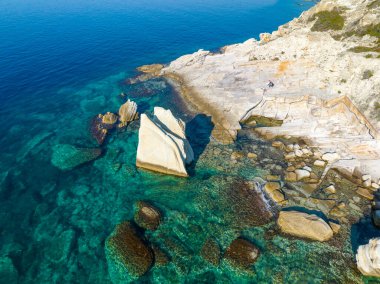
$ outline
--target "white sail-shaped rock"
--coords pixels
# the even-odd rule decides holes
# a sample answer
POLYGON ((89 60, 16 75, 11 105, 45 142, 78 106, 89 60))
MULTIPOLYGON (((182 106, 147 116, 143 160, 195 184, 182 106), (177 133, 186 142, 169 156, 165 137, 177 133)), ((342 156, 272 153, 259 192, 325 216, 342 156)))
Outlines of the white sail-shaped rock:
POLYGON ((370 276, 380 277, 380 238, 376 238, 370 240, 368 244, 359 246, 358 251, 356 257, 357 262, 357 266, 360 271, 363 275, 370 276))
POLYGON ((169 133, 182 139, 184 144, 184 148, 183 155, 185 156, 185 160, 186 164, 191 163, 194 159, 194 154, 191 146, 186 137, 185 132, 185 123, 180 119, 176 119, 170 110, 167 110, 161 107, 154 107, 154 116, 155 122, 159 122, 163 129, 169 133))
POLYGON ((154 114, 155 114, 153 121, 145 114, 141 114, 141 121, 139 133, 139 142, 137 151, 136 164, 139 167, 167 174, 187 177, 188 175, 185 166, 186 163, 190 163, 193 159, 194 155, 192 149, 185 136, 184 129, 184 124, 181 120, 177 120, 170 112, 160 108, 155 108, 154 114))

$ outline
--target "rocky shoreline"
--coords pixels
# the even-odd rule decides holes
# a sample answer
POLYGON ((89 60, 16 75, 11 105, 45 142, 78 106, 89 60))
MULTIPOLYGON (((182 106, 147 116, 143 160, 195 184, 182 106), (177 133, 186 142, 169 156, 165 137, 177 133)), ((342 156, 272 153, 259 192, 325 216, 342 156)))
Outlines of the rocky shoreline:
POLYGON ((222 142, 229 143, 235 139, 238 131, 247 121, 257 125, 256 131, 270 139, 277 137, 294 137, 308 141, 309 145, 323 153, 336 153, 338 157, 331 166, 347 175, 370 175, 373 182, 378 183, 380 178, 380 148, 379 137, 380 123, 378 105, 380 86, 380 74, 378 68, 380 54, 376 46, 380 43, 379 20, 380 8, 376 1, 364 1, 350 0, 340 1, 324 0, 292 21, 282 26, 271 34, 260 34, 260 40, 250 39, 243 43, 224 47, 217 53, 201 50, 193 54, 182 56, 166 66, 162 65, 143 66, 139 70, 145 73, 141 79, 146 79, 152 76, 162 76, 169 79, 186 100, 201 112, 212 116, 214 126, 213 137, 222 142), (279 125, 259 124, 263 119, 278 121, 279 125), (273 82, 273 86, 268 86, 267 81, 273 82), (365 50, 357 46, 368 46, 365 50))

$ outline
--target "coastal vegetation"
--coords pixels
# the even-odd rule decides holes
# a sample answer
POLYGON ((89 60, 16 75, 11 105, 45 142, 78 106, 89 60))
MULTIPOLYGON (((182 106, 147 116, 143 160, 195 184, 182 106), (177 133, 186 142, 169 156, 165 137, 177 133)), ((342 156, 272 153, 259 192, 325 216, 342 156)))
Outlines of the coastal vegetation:
POLYGON ((341 14, 341 10, 335 9, 331 11, 322 11, 315 14, 311 19, 313 22, 316 18, 317 19, 312 28, 311 27, 311 31, 318 31, 320 32, 332 30, 342 30, 344 26, 345 20, 345 19, 341 14))

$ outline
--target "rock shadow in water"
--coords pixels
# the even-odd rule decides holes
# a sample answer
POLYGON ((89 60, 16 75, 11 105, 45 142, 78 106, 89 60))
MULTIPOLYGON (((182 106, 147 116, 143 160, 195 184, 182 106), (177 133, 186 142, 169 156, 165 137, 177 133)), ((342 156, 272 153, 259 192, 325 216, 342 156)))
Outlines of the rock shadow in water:
POLYGON ((353 253, 356 254, 357 251, 359 246, 362 245, 368 244, 370 239, 375 238, 379 238, 380 236, 380 229, 374 226, 370 216, 364 216, 364 217, 360 219, 357 223, 353 224, 351 228, 351 244, 353 253))
POLYGON ((187 138, 193 150, 194 154, 194 161, 192 165, 189 170, 193 171, 196 163, 203 152, 209 143, 210 141, 211 133, 214 127, 211 117, 204 114, 197 114, 193 119, 186 123, 186 127, 185 132, 187 138))

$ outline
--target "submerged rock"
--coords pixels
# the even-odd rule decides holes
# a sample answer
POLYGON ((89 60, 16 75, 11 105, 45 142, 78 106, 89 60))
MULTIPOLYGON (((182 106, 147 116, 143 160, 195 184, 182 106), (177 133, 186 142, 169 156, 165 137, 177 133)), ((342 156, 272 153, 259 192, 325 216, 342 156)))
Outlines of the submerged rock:
POLYGON ((249 269, 253 264, 259 256, 260 253, 257 247, 250 242, 242 238, 238 238, 233 241, 229 246, 226 251, 224 257, 230 262, 240 268, 249 269))
POLYGON ((380 238, 375 238, 370 240, 368 244, 359 246, 358 251, 356 255, 357 266, 359 270, 363 275, 370 276, 380 277, 380 238))
POLYGON ((159 107, 154 107, 154 120, 151 120, 147 115, 143 114, 141 117, 141 123, 139 133, 139 142, 137 151, 136 164, 139 167, 163 173, 186 177, 188 176, 185 165, 192 162, 194 158, 194 153, 185 135, 185 129, 183 121, 174 117, 170 111, 159 107))
POLYGON ((102 118, 102 124, 107 125, 110 127, 113 127, 116 122, 117 122, 118 118, 118 116, 117 115, 113 113, 108 112, 100 118, 102 118))
POLYGON ((137 108, 137 104, 134 102, 130 100, 127 101, 127 102, 120 106, 119 111, 119 118, 120 122, 118 126, 119 127, 125 127, 128 123, 137 119, 138 117, 137 108))
POLYGON ((137 208, 138 208, 134 216, 134 219, 137 225, 144 229, 151 230, 156 230, 158 227, 161 221, 161 214, 159 210, 147 202, 139 201, 137 204, 137 208))
POLYGON ((18 283, 18 278, 19 276, 17 271, 13 264, 11 259, 10 258, 5 256, 6 257, 0 257, 0 283, 7 283, 11 284, 14 283, 18 283))
POLYGON ((139 234, 136 228, 129 222, 124 222, 118 225, 117 225, 114 231, 106 241, 106 254, 111 280, 115 283, 125 283, 143 275, 150 269, 154 261, 154 254, 152 250, 145 241, 139 234))
POLYGON ((92 136, 97 142, 100 145, 102 145, 105 140, 108 133, 108 129, 105 127, 104 126, 102 122, 102 117, 103 116, 99 115, 92 120, 91 125, 90 131, 92 136))
POLYGON ((53 152, 51 160, 52 164, 58 168, 62 170, 69 170, 74 168, 80 165, 94 160, 100 156, 102 152, 101 149, 95 148, 78 148, 74 146, 67 144, 58 144, 53 147, 53 152))
POLYGON ((75 241, 75 232, 72 230, 67 230, 63 232, 59 235, 59 236, 51 240, 50 246, 48 246, 46 253, 46 258, 50 260, 51 262, 56 263, 64 263, 68 261, 68 257, 71 251, 71 249, 75 241))
POLYGON ((308 214, 303 212, 295 211, 281 211, 278 218, 277 223, 283 233, 303 238, 320 241, 326 241, 330 239, 333 235, 333 231, 329 225, 321 218, 314 214, 308 214))
POLYGON ((216 266, 219 265, 221 255, 220 248, 218 244, 215 240, 211 239, 207 239, 201 249, 200 253, 203 258, 210 263, 216 266))

